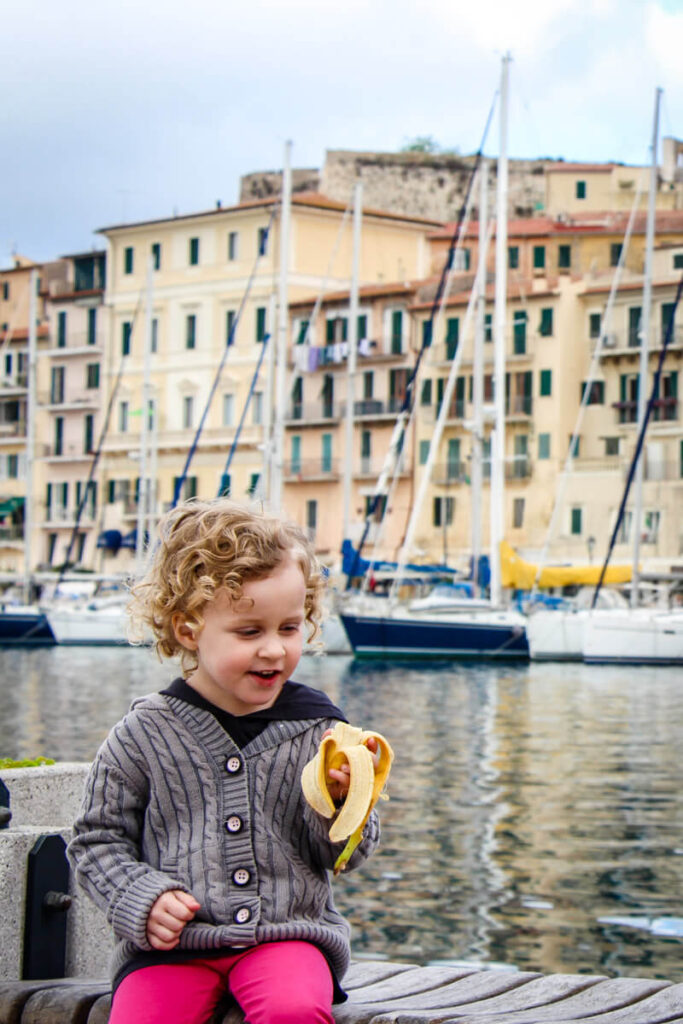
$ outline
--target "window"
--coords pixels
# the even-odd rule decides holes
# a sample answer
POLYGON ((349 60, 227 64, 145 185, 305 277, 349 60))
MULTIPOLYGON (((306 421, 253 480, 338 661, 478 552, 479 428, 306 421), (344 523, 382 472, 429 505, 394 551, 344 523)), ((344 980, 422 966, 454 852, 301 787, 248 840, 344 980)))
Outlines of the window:
POLYGON ((161 266, 161 244, 157 242, 156 243, 152 243, 151 247, 152 265, 154 270, 156 271, 160 270, 161 266))
POLYGON ((582 535, 582 507, 573 507, 570 511, 570 533, 575 536, 582 535))
POLYGON ((327 473, 332 471, 332 433, 323 433, 321 440, 321 466, 322 472, 327 473))
POLYGON ((291 435, 291 445, 290 449, 291 455, 291 464, 290 468, 292 474, 299 474, 301 471, 301 435, 291 435))
POLYGON ((90 347, 96 344, 97 336, 97 309, 94 307, 88 309, 87 343, 90 347))
POLYGON ((592 381, 589 386, 588 382, 583 382, 581 386, 581 401, 583 401, 586 389, 589 389, 586 405, 593 405, 604 404, 605 386, 605 381, 592 381))
POLYGON ((129 355, 131 350, 131 343, 132 323, 129 321, 123 321, 122 324, 121 345, 122 343, 121 353, 124 357, 129 355))
POLYGON ((252 421, 253 425, 261 425, 263 421, 263 393, 259 391, 254 391, 251 404, 252 408, 252 421))
POLYGON ((604 437, 605 447, 605 456, 619 456, 619 447, 620 437, 604 437))
POLYGON ((666 336, 669 325, 674 318, 675 310, 675 303, 662 303, 661 310, 661 345, 666 340, 666 336))
POLYGON ((459 318, 455 317, 451 317, 447 319, 446 328, 446 359, 454 359, 457 350, 459 337, 459 318))
POLYGON ((545 268, 545 246, 541 245, 537 245, 533 247, 533 266, 535 270, 541 270, 545 268))
POLYGON ((2 286, 3 300, 8 300, 10 296, 10 286, 9 282, 4 281, 2 286))
POLYGON ((185 345, 186 349, 195 349, 196 345, 196 314, 188 314, 186 317, 186 330, 185 334, 186 336, 185 345))
POLYGON ((129 405, 128 401, 121 401, 119 404, 118 428, 121 433, 126 433, 129 428, 129 405))
POLYGON ((56 456, 60 456, 64 454, 64 418, 60 416, 55 417, 54 430, 54 453, 56 456))
POLYGON ((492 320, 492 314, 486 313, 484 317, 484 342, 492 342, 493 337, 492 320))
POLYGON ((306 319, 299 320, 296 344, 300 345, 304 344, 309 334, 310 320, 306 319))
POLYGON ((561 269, 566 270, 571 268, 571 246, 568 244, 560 244, 558 247, 558 268, 561 269))
POLYGON ((7 477, 11 479, 17 479, 19 474, 19 454, 8 454, 7 459, 7 477))
POLYGON ((247 490, 248 494, 253 497, 256 493, 259 485, 260 477, 260 473, 256 472, 250 474, 249 484, 247 490))
POLYGON ((455 498, 448 496, 446 497, 435 497, 433 500, 433 526, 440 527, 451 525, 454 518, 455 498))
POLYGON ((541 314, 539 328, 540 335, 544 337, 552 336, 553 332, 553 307, 542 308, 540 312, 541 314))
POLYGON ((513 528, 517 529, 522 528, 524 518, 525 498, 519 497, 514 499, 513 504, 513 528))
POLYGON ((391 313, 391 354, 400 354, 402 350, 403 322, 403 314, 402 310, 393 310, 391 313))
POLYGON ((432 402, 432 382, 431 378, 426 378, 422 383, 420 401, 421 406, 429 406, 432 402))
POLYGON ((95 363, 86 365, 86 389, 95 389, 99 388, 100 382, 100 363, 95 363))
POLYGON ((602 317, 600 312, 589 313, 589 337, 592 339, 599 339, 601 332, 601 321, 602 317))
POLYGON ((508 246, 508 269, 519 269, 519 246, 508 246))
POLYGON ((219 487, 218 497, 227 497, 230 495, 231 483, 231 478, 229 473, 223 473, 222 472, 219 487))
POLYGON ((223 394, 223 400, 222 413, 223 419, 222 421, 224 426, 233 426, 234 420, 234 394, 223 394))
POLYGON ((364 371, 362 376, 363 392, 363 398, 365 401, 372 400, 374 395, 374 371, 364 371))
MULTIPOLYGON (((178 495, 179 500, 185 501, 197 496, 197 476, 187 476, 183 482, 178 495)), ((182 478, 178 477, 174 477, 173 494, 175 495, 182 478)))
POLYGON ((551 396, 552 390, 552 370, 548 369, 540 370, 540 384, 539 395, 542 397, 546 397, 551 396))
POLYGON ((158 349, 158 319, 153 317, 151 325, 150 351, 152 354, 157 353, 158 349))
POLYGON ((683 253, 676 253, 673 257, 673 269, 683 269, 683 253))
POLYGON ((618 266, 621 257, 622 251, 622 243, 611 243, 610 248, 610 266, 614 267, 618 266))
POLYGON ((582 200, 586 198, 587 188, 585 180, 577 180, 575 184, 575 192, 576 198, 582 200))
POLYGON ((235 261, 238 257, 238 231, 232 231, 228 233, 228 261, 235 261))
POLYGON ((64 367, 51 367, 51 378, 50 401, 53 404, 60 404, 64 402, 64 394, 65 372, 64 367))
POLYGON ((58 312, 57 325, 57 347, 62 348, 66 347, 66 338, 67 316, 65 311, 58 312))
POLYGON ((199 265, 199 237, 193 237, 189 239, 189 265, 199 265))
POLYGON ((359 341, 367 338, 368 330, 368 318, 367 314, 359 314, 357 318, 357 338, 359 341))
POLYGON ((47 540, 47 561, 49 565, 52 565, 54 557, 57 539, 57 533, 49 533, 47 540))
POLYGON ((367 517, 371 515, 374 522, 379 523, 383 519, 387 504, 387 495, 365 495, 365 501, 364 516, 367 517))
POLYGON ((526 353, 526 329, 527 315, 525 311, 515 311, 513 315, 513 353, 520 355, 526 353))
POLYGON ((259 227, 257 236, 258 256, 264 256, 267 254, 268 236, 268 229, 263 227, 259 227))
POLYGON ((234 344, 236 327, 236 310, 226 310, 226 346, 234 344))
POLYGON ((266 307, 256 307, 256 342, 264 342, 266 335, 266 314, 267 312, 266 307))
POLYGON ((550 453, 551 435, 548 433, 539 433, 538 438, 538 459, 550 459, 550 453))
POLYGON ((94 418, 93 414, 86 414, 84 420, 84 453, 89 454, 93 452, 94 448, 94 418))
POLYGON ((628 347, 640 347, 640 333, 642 308, 639 306, 628 308, 628 347))
POLYGON ((294 419, 302 419, 303 415, 303 380, 301 376, 294 377, 291 393, 291 400, 292 404, 290 416, 294 419))
POLYGON ((470 269, 471 259, 471 253, 469 249, 465 248, 456 251, 454 269, 457 271, 466 271, 470 269))
POLYGON ((458 438, 448 438, 447 457, 447 476, 449 480, 457 480, 461 478, 461 440, 458 438))
POLYGON ((310 541, 314 539, 317 528, 317 500, 311 499, 306 501, 306 527, 310 541))
POLYGON ((182 423, 184 429, 189 429, 193 427, 194 407, 194 396, 183 396, 183 412, 182 423))
POLYGON ((432 329, 433 325, 431 320, 426 320, 422 322, 422 347, 430 347, 432 342, 432 329))
POLYGON ((134 247, 126 247, 124 250, 124 274, 132 274, 134 266, 134 247))
MULTIPOLYGON (((419 465, 425 465, 427 461, 430 448, 430 440, 420 440, 419 445, 419 465)), ((683 451, 682 453, 682 461, 683 459, 683 451)), ((682 469, 683 467, 683 460, 682 462, 682 469)))

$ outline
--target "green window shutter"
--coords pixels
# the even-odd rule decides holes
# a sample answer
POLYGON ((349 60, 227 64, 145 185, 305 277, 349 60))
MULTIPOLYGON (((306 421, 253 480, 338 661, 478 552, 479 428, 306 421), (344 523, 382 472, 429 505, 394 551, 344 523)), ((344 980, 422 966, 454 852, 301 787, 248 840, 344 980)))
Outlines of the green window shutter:
POLYGON ((161 266, 161 243, 152 243, 151 248, 153 270, 159 270, 161 266))
POLYGON ((368 318, 366 314, 359 314, 357 318, 357 340, 360 341, 367 338, 368 328, 367 326, 368 322, 368 318))
POLYGON ((58 325, 57 338, 57 346, 61 348, 66 347, 66 311, 62 311, 58 313, 58 320, 57 327, 58 325))
POLYGON ((323 472, 331 472, 332 466, 332 434, 328 433, 323 433, 321 438, 322 452, 322 468, 323 472))
POLYGON ((402 310, 393 310, 391 317, 391 348, 392 354, 400 354, 402 350, 403 314, 402 310))
POLYGON ((431 320, 426 320, 422 322, 422 347, 430 347, 432 342, 432 331, 433 325, 431 320))
POLYGON ((301 473, 301 438, 298 434, 291 437, 291 469, 292 473, 301 473))
POLYGON ((335 339, 335 318, 328 318, 326 321, 326 342, 331 345, 335 339))
POLYGON ((516 311, 513 315, 513 350, 515 354, 526 354, 526 330, 527 316, 525 311, 516 311))
MULTIPOLYGON (((425 465, 427 461, 430 447, 430 440, 420 440, 419 445, 419 461, 420 465, 425 465)), ((683 442, 681 442, 682 475, 683 477, 683 442)))
POLYGON ((582 512, 581 508, 575 508, 577 507, 571 509, 571 531, 572 535, 580 535, 582 532, 582 512))
POLYGON ((683 253, 676 253, 673 257, 673 269, 683 269, 683 253))
POLYGON ((621 257, 622 249, 622 243, 611 243, 610 248, 610 266, 616 267, 619 263, 621 257))
POLYGON ((601 313, 589 313, 589 335, 591 339, 596 339, 600 337, 601 329, 601 313))
POLYGON ((551 435, 548 433, 540 433, 538 436, 538 459, 549 459, 550 455, 550 441, 551 435))
POLYGON ((540 334, 545 337, 552 336, 553 332, 553 311, 552 307, 541 308, 541 316, 539 330, 540 334))
POLYGON ((432 401, 432 382, 431 378, 426 378, 422 383, 420 404, 423 406, 429 406, 432 401))
POLYGON ((552 392, 552 370, 548 369, 540 370, 540 388, 539 395, 545 397, 550 396, 552 392))
POLYGON ((509 269, 518 269, 519 265, 519 246, 508 246, 508 265, 509 269))
POLYGON ((459 339, 459 317, 451 317, 447 319, 446 344, 446 355, 448 359, 453 359, 456 353, 459 339))
POLYGON ((484 317, 484 342, 492 342, 492 314, 486 313, 484 317))
POLYGON ((663 303, 661 307, 661 344, 664 343, 668 326, 674 315, 675 307, 675 303, 663 303))
POLYGON ((196 345, 196 314, 189 314, 186 318, 186 349, 195 349, 196 345))
POLYGON ((189 239, 189 261, 190 265, 198 265, 199 261, 199 237, 194 237, 189 239))
POLYGON ((304 319, 300 321, 296 344, 300 345, 304 344, 307 337, 310 324, 310 320, 304 319))
POLYGON ((222 496, 227 497, 230 495, 231 485, 231 478, 229 473, 222 473, 219 488, 219 497, 222 496))
POLYGON ((256 342, 262 342, 265 340, 266 332, 266 314, 267 312, 266 307, 256 307, 256 342))
POLYGON ((97 309, 93 307, 88 310, 88 319, 87 342, 88 345, 96 345, 97 309))
POLYGON ((533 247, 533 265, 534 269, 545 269, 545 245, 538 245, 533 247))
POLYGON ((571 265, 571 246, 568 244, 560 244, 558 248, 558 268, 563 269, 570 269, 571 265))
POLYGON ((233 309, 226 311, 226 346, 229 345, 234 344, 235 339, 234 334, 235 329, 236 313, 233 309))
POLYGON ((134 265, 134 247, 126 247, 124 250, 124 274, 132 274, 134 265))
POLYGON ((124 321, 122 324, 122 355, 125 356, 129 355, 131 350, 131 339, 132 323, 128 321, 124 321))
POLYGON ((576 199, 585 199, 587 190, 585 180, 577 180, 576 183, 576 199))

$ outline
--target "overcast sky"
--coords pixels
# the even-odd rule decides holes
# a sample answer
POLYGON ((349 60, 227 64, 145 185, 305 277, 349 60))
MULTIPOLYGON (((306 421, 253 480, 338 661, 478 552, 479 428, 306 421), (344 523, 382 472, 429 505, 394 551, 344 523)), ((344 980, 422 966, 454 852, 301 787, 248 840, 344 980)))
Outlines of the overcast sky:
MULTIPOLYGON (((342 0, 247 0, 239 5, 232 0, 25 0, 4 6, 0 31, 0 267, 10 266, 13 251, 41 261, 103 245, 96 229, 125 221, 169 216, 237 202, 239 175, 281 166, 285 140, 292 139, 294 167, 321 167, 326 149, 398 150, 416 136, 430 136, 443 147, 476 152, 498 83, 502 53, 511 52, 509 153, 518 157, 553 156, 572 160, 648 162, 655 89, 662 86, 661 134, 683 137, 683 0, 342 0)), ((490 156, 497 153, 497 124, 494 120, 485 149, 490 156)))

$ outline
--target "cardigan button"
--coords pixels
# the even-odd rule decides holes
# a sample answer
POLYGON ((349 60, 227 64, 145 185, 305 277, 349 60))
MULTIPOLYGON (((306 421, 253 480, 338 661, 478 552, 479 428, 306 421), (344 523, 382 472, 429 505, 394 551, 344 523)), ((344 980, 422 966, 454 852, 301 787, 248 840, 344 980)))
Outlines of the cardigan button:
POLYGON ((247 907, 241 907, 234 912, 233 917, 234 922, 238 924, 245 924, 250 920, 252 915, 251 910, 247 907))
POLYGON ((238 756, 234 755, 227 758, 225 766, 227 772, 232 774, 237 773, 241 769, 242 765, 241 759, 238 756))
POLYGON ((251 881, 251 874, 249 870, 245 868, 237 868, 232 875, 232 879, 235 885, 240 886, 245 886, 251 881))
POLYGON ((237 815, 231 815, 225 823, 226 830, 231 833, 238 833, 243 827, 243 820, 237 815))

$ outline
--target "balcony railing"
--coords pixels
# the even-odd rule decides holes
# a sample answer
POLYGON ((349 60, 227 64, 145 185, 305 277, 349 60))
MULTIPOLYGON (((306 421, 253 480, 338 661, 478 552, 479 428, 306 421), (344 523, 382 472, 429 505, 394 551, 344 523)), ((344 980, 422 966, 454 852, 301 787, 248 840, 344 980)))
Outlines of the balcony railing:
POLYGON ((42 445, 39 453, 42 457, 49 458, 80 459, 91 459, 94 453, 94 449, 85 450, 83 445, 69 444, 56 445, 42 445))
POLYGON ((290 459, 285 461, 284 474, 286 478, 300 481, 307 480, 333 479, 339 476, 340 468, 340 460, 323 457, 315 459, 290 459))
POLYGON ((505 464, 505 478, 508 480, 514 480, 527 479, 531 476, 532 468, 529 456, 523 455, 516 455, 506 459, 505 464))
POLYGON ((18 421, 0 421, 0 438, 17 437, 26 437, 26 423, 23 419, 18 421))
POLYGON ((28 375, 25 373, 21 373, 8 376, 0 376, 0 391, 7 391, 26 390, 28 386, 28 375))
MULTIPOLYGON (((631 352, 635 355, 640 350, 641 344, 640 331, 628 329, 627 330, 609 332, 604 339, 601 355, 606 357, 612 354, 618 353, 631 352)), ((666 338, 666 332, 660 327, 651 328, 649 339, 648 348, 653 352, 661 348, 666 338)), ((669 349, 678 349, 683 348, 683 325, 674 325, 672 336, 669 343, 669 349)), ((596 347, 599 339, 592 339, 594 349, 596 347)))
POLYGON ((531 416, 533 407, 533 399, 531 395, 514 395, 506 398, 505 408, 507 416, 522 415, 527 416, 531 416))
POLYGON ((11 525, 13 526, 0 526, 0 540, 7 542, 8 541, 23 541, 24 537, 24 529, 22 525, 17 526, 11 525))
POLYGON ((95 332, 94 336, 90 335, 88 331, 73 332, 68 330, 65 345, 58 345, 55 337, 53 336, 51 345, 48 353, 54 358, 73 355, 83 355, 87 352, 96 352, 103 347, 104 339, 104 333, 99 331, 95 332))
POLYGON ((298 403, 293 403, 288 407, 285 418, 288 422, 316 422, 322 420, 332 420, 341 418, 344 413, 344 406, 340 403, 336 403, 331 400, 308 404, 298 403))
POLYGON ((469 463, 459 460, 450 460, 444 463, 437 464, 433 467, 432 478, 433 483, 445 485, 451 484, 470 483, 469 472, 469 463))
MULTIPOLYGON (((75 522, 77 517, 78 510, 78 506, 63 506, 58 504, 49 506, 46 509, 45 521, 49 523, 54 523, 75 522)), ((95 521, 95 510, 91 507, 86 507, 81 514, 80 522, 85 523, 91 523, 95 521)))

